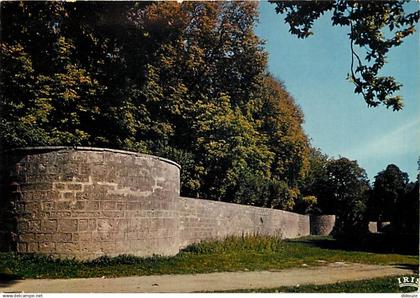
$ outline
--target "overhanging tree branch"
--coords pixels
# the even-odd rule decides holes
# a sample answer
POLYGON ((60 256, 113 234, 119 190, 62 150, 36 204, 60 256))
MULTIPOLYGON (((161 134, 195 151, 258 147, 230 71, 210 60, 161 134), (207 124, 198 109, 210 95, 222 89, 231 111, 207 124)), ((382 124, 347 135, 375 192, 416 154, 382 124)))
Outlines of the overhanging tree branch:
POLYGON ((400 90, 401 85, 391 76, 380 76, 379 72, 385 64, 386 54, 394 47, 401 45, 403 39, 415 32, 414 25, 419 21, 420 11, 408 13, 404 11, 407 0, 389 1, 347 1, 343 0, 317 1, 272 1, 278 14, 284 14, 284 21, 289 24, 291 33, 299 38, 305 38, 313 34, 312 29, 313 23, 326 12, 331 11, 332 26, 350 26, 351 31, 349 35, 352 59, 351 70, 351 80, 356 86, 354 93, 361 94, 368 105, 375 107, 381 104, 394 110, 400 110, 403 106, 402 97, 393 94, 400 90), (366 50, 366 56, 361 60, 354 48, 354 44, 366 50), (354 57, 359 61, 358 67, 354 70, 354 57), (392 36, 386 39, 385 33, 392 36), (396 27, 399 31, 393 31, 396 27))

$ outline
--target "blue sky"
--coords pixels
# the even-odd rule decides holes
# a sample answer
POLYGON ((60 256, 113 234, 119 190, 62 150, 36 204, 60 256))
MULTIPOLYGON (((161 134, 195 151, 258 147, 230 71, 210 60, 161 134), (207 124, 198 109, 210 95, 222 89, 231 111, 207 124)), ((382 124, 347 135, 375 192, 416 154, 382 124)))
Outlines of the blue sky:
MULTIPOLYGON (((371 181, 375 175, 392 162, 409 174, 411 180, 415 180, 417 173, 417 160, 420 153, 420 110, 419 106, 420 88, 420 43, 419 32, 407 38, 401 46, 392 50, 388 56, 388 64, 384 67, 383 74, 394 76, 403 86, 399 93, 404 99, 404 107, 402 111, 395 112, 384 107, 368 108, 362 97, 353 93, 354 85, 345 79, 349 71, 351 59, 347 28, 333 27, 329 18, 326 14, 316 22, 314 28, 314 35, 304 40, 299 39, 288 32, 289 28, 284 22, 283 16, 275 14, 274 5, 264 2, 260 2, 260 22, 255 31, 266 43, 265 47, 269 54, 269 70, 277 79, 281 80, 303 110, 305 117, 304 128, 314 146, 319 147, 325 153, 333 157, 344 156, 357 161, 366 170, 371 181)), ((409 4, 414 8, 420 4, 414 2, 409 4)))

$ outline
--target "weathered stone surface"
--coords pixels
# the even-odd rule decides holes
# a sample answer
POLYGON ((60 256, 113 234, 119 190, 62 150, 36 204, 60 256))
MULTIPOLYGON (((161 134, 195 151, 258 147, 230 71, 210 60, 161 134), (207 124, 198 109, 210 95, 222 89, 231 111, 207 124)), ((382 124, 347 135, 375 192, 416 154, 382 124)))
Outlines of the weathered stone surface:
POLYGON ((6 152, 1 155, 0 188, 1 193, 0 224, 0 249, 22 252, 49 254, 56 257, 85 259, 104 255, 135 254, 133 255, 174 254, 178 251, 176 208, 171 208, 179 195, 180 183, 179 176, 180 168, 177 164, 157 157, 116 150, 92 148, 43 147, 45 148, 27 148, 6 152), (135 219, 141 215, 141 227, 135 219), (142 243, 142 247, 135 247, 135 242, 142 243))
POLYGON ((0 188, 0 249, 29 253, 40 253, 62 258, 89 259, 104 255, 130 254, 139 256, 162 255, 174 255, 184 246, 194 242, 225 237, 229 235, 257 234, 276 235, 286 238, 291 238, 309 235, 310 224, 308 216, 278 210, 212 201, 179 197, 180 183, 180 167, 173 162, 156 157, 117 150, 93 148, 42 147, 44 148, 28 148, 6 152, 1 155, 0 188))
POLYGON ((310 234, 313 235, 322 235, 326 236, 331 234, 335 225, 335 221, 336 219, 335 215, 313 215, 315 216, 310 216, 310 234))
POLYGON ((309 235, 309 216, 278 210, 221 202, 187 198, 179 198, 179 233, 180 245, 184 246, 192 243, 210 239, 219 239, 231 235, 251 235, 258 234, 279 236, 283 238, 294 238, 309 235))

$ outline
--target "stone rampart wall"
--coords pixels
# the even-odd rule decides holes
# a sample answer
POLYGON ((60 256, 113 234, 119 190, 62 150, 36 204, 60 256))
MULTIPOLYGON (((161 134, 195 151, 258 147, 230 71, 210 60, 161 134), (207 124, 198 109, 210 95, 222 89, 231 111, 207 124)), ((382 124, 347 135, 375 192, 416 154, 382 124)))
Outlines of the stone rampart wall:
POLYGON ((180 197, 180 166, 171 161, 152 156, 117 150, 83 147, 35 147, 12 150, 1 154, 0 181, 0 249, 28 253, 39 253, 61 258, 91 259, 103 255, 113 256, 123 254, 142 256, 159 255, 174 255, 183 247, 191 243, 233 235, 252 234, 278 235, 284 238, 294 238, 310 234, 309 216, 278 210, 213 201, 180 197))
POLYGON ((177 240, 177 223, 176 206, 180 187, 179 166, 172 162, 152 156, 136 154, 129 152, 91 148, 59 148, 36 148, 12 151, 3 155, 3 168, 1 197, 2 205, 0 213, 0 242, 3 248, 24 252, 49 254, 58 257, 73 257, 86 259, 104 255, 134 254, 132 255, 174 254, 178 251, 177 240))

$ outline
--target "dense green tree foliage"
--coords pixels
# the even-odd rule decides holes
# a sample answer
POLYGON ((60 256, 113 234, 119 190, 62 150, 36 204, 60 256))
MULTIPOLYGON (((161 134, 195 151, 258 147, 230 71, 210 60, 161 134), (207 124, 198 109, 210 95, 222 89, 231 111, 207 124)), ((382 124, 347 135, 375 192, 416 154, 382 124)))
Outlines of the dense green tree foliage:
POLYGON ((339 236, 354 237, 360 240, 366 235, 366 229, 368 221, 391 221, 392 226, 390 230, 393 236, 400 235, 419 235, 419 182, 409 182, 407 173, 403 172, 395 165, 391 164, 376 175, 372 187, 369 184, 364 169, 358 166, 356 161, 351 161, 346 158, 333 159, 322 153, 319 149, 311 148, 308 160, 309 168, 299 187, 301 194, 294 207, 294 211, 310 214, 336 214, 338 221, 335 232, 339 236))
POLYGON ((307 196, 312 195, 316 197, 316 205, 311 207, 314 213, 333 214, 337 216, 335 231, 336 235, 356 236, 367 229, 367 209, 368 192, 370 188, 365 170, 358 165, 356 161, 352 161, 346 158, 342 157, 338 159, 325 159, 325 156, 316 151, 312 155, 312 164, 316 164, 316 172, 308 182, 303 189, 303 193, 307 196))
POLYGON ((417 181, 409 183, 408 174, 402 171, 395 164, 390 164, 382 171, 376 175, 372 190, 370 192, 368 204, 368 219, 374 221, 390 221, 391 223, 386 232, 393 237, 404 237, 410 240, 413 247, 418 247, 419 223, 419 181, 417 176, 417 181))
POLYGON ((372 190, 369 199, 368 210, 369 208, 369 215, 372 220, 385 221, 390 221, 394 230, 401 234, 418 234, 419 222, 419 181, 409 183, 408 174, 402 171, 395 164, 390 164, 385 169, 376 175, 372 190))
POLYGON ((303 114, 282 85, 267 73, 267 54, 253 30, 258 16, 256 4, 251 2, 95 2, 1 2, 2 31, 1 50, 1 96, 0 143, 4 149, 21 146, 50 145, 103 146, 159 155, 175 160, 182 165, 182 195, 279 208, 292 209, 300 194, 298 186, 308 170, 309 143, 302 128, 303 114))
POLYGON ((394 93, 400 90, 401 85, 391 76, 382 76, 381 71, 386 62, 387 53, 394 47, 401 45, 404 39, 415 32, 415 24, 419 21, 420 11, 407 12, 406 4, 410 0, 384 1, 358 1, 336 0, 314 1, 283 1, 271 0, 275 6, 276 12, 285 15, 285 22, 290 25, 290 32, 300 38, 305 38, 313 34, 312 29, 314 22, 327 12, 331 12, 331 21, 333 26, 348 26, 350 30, 349 37, 350 42, 351 58, 350 72, 347 77, 355 86, 354 92, 363 96, 368 106, 376 106, 382 104, 395 110, 400 110, 403 105, 402 98, 394 93), (358 53, 358 49, 366 52, 364 57, 358 53))
POLYGON ((419 194, 420 196, 419 187, 419 182, 418 180, 415 182, 410 182, 407 186, 405 192, 404 198, 402 202, 401 207, 399 214, 399 219, 398 221, 400 230, 404 233, 417 235, 417 241, 419 237, 419 219, 420 215, 419 208, 419 194))

